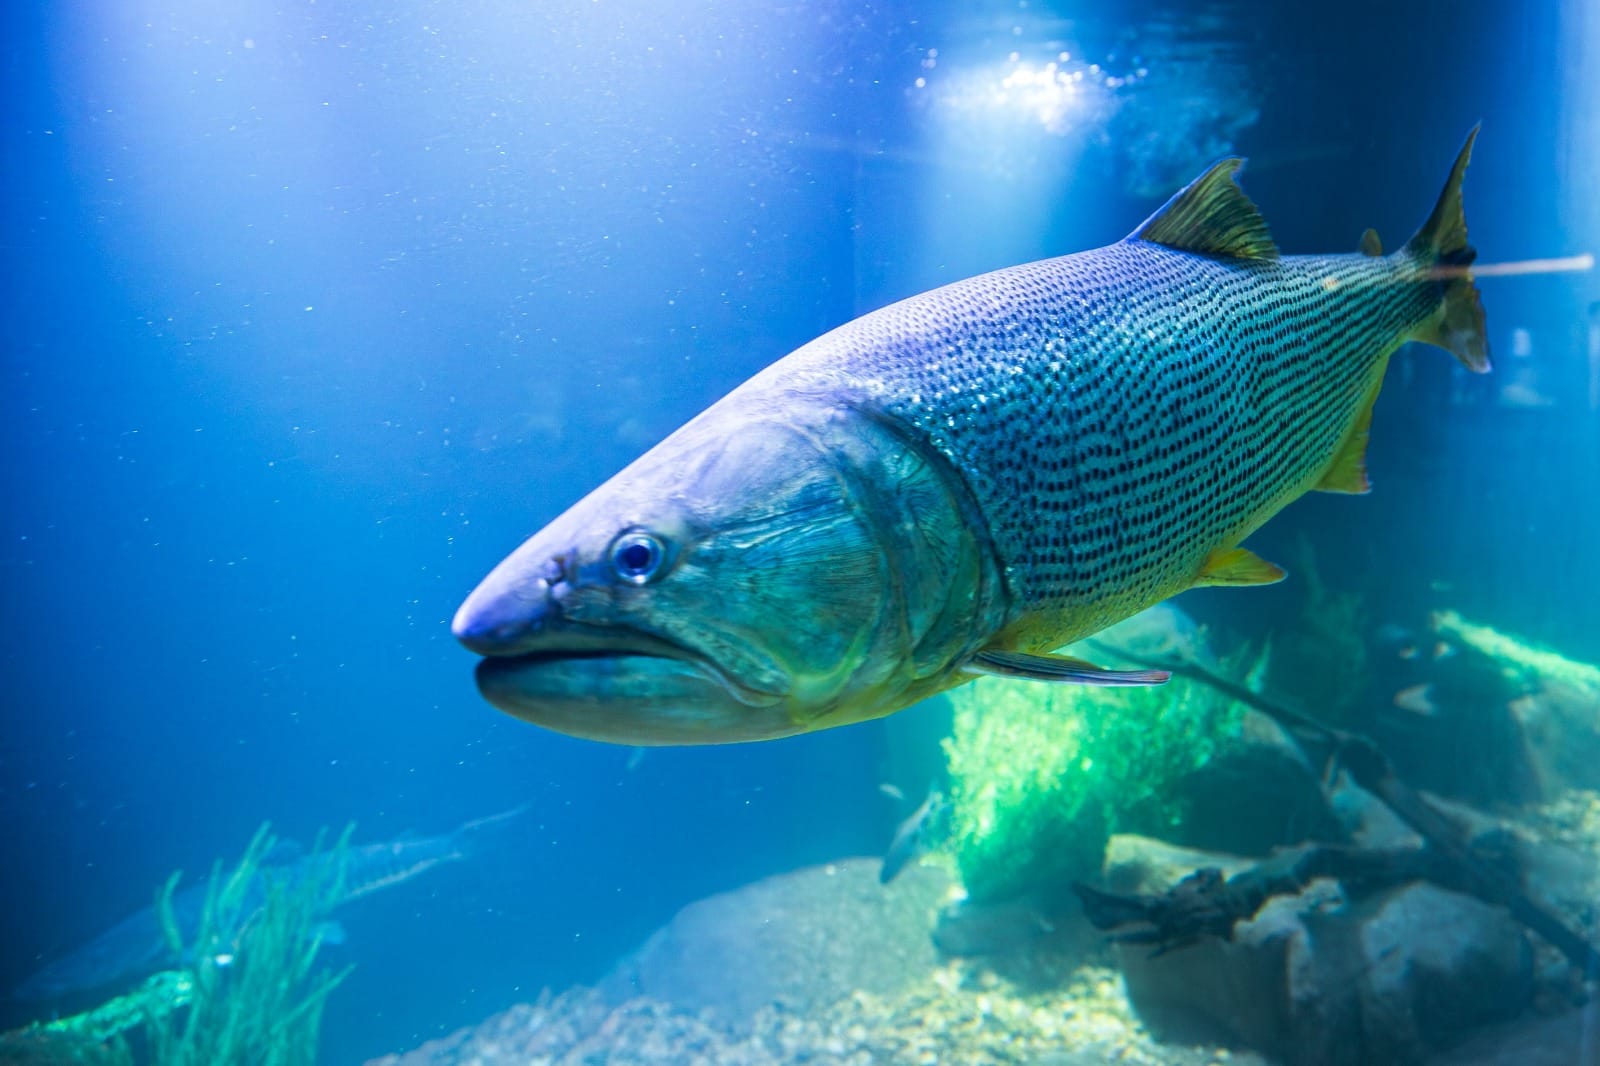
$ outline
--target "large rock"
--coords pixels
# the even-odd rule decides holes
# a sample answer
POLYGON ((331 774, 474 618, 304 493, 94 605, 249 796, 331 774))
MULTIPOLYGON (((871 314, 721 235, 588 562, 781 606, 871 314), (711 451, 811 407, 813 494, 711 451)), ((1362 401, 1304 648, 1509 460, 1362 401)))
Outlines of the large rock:
POLYGON ((1244 711, 1238 736, 1225 743, 1205 765, 1173 784, 1173 793, 1181 802, 1185 814, 1181 823, 1162 833, 1187 846, 1246 855, 1266 855, 1273 847, 1311 840, 1344 841, 1345 829, 1332 811, 1320 781, 1320 770, 1309 763, 1299 747, 1280 725, 1264 714, 1252 709, 1244 711))
POLYGON ((1412 884, 1356 907, 1351 918, 1359 927, 1360 958, 1368 967, 1360 982, 1367 1061, 1392 1062, 1419 1061, 1486 1023, 1514 1018, 1531 999, 1533 984, 1533 951, 1520 926, 1503 910, 1428 884, 1412 884))
MULTIPOLYGON (((1249 1047, 1297 1063, 1335 1062, 1303 1054, 1324 1041, 1319 1030, 1331 1028, 1334 1038, 1348 1035, 1351 1026, 1310 1019, 1308 1012, 1343 1013, 1338 992, 1321 1003, 1305 1001, 1305 973, 1309 966, 1308 939, 1301 915, 1308 902, 1303 896, 1270 900, 1252 921, 1237 925, 1232 942, 1212 939, 1157 955, 1146 945, 1122 945, 1117 949, 1130 1000, 1136 1012, 1158 1039, 1179 1043, 1219 1043, 1249 1047)), ((1330 889, 1324 883, 1309 890, 1326 899, 1330 889)))
POLYGON ((707 1010, 729 1026, 744 1026, 758 1009, 773 1003, 802 1013, 857 991, 890 995, 930 972, 939 961, 929 935, 934 914, 952 887, 951 877, 936 866, 912 865, 887 887, 878 882, 879 859, 858 858, 783 874, 689 904, 606 977, 600 988, 614 1003, 643 996, 693 1010, 707 1010))
MULTIPOLYGON (((1231 942, 1212 938, 1155 956, 1147 946, 1123 945, 1118 950, 1131 1002, 1151 1031, 1164 1040, 1231 1043, 1250 1047, 1298 1066, 1356 1066, 1367 1063, 1419 1063, 1485 1024, 1514 1017, 1530 1002, 1533 954, 1522 928, 1500 909, 1428 884, 1411 883, 1354 903, 1345 902, 1336 883, 1318 879, 1297 895, 1274 897, 1250 920, 1236 925, 1231 942)), ((1120 837, 1107 881, 1145 891, 1162 890, 1156 881, 1206 865, 1229 867, 1236 858, 1176 853, 1164 845, 1120 837)))
POLYGON ((1107 890, 1122 894, 1161 894, 1197 870, 1209 866, 1219 868, 1225 876, 1231 876, 1252 865, 1253 859, 1181 846, 1134 834, 1115 834, 1108 840, 1104 860, 1104 877, 1107 890))
POLYGON ((1057 952, 1072 951, 1082 955, 1092 943, 1092 932, 1083 919, 1080 906, 1075 898, 1062 894, 1049 896, 1027 896, 998 901, 974 901, 964 898, 953 901, 940 910, 932 935, 932 941, 942 954, 954 957, 980 957, 1009 956, 1054 948, 1057 952))
POLYGON ((1584 1007, 1551 1017, 1531 1018, 1490 1028, 1438 1058, 1431 1066, 1587 1066, 1600 1061, 1600 1005, 1590 1003, 1584 1007))
POLYGON ((1468 621, 1450 610, 1434 613, 1430 622, 1435 636, 1461 653, 1441 661, 1447 667, 1462 659, 1478 665, 1471 693, 1493 692, 1499 699, 1486 718, 1495 731, 1490 735, 1453 728, 1458 750, 1472 757, 1455 761, 1499 779, 1491 798, 1525 802, 1538 796, 1555 797, 1567 788, 1600 789, 1600 730, 1596 723, 1595 708, 1600 702, 1600 665, 1576 660, 1512 634, 1468 621), (1507 755, 1518 761, 1511 766, 1500 765, 1507 755), (1490 673, 1499 685, 1482 681, 1490 673), (1508 792, 1507 785, 1523 786, 1508 792))

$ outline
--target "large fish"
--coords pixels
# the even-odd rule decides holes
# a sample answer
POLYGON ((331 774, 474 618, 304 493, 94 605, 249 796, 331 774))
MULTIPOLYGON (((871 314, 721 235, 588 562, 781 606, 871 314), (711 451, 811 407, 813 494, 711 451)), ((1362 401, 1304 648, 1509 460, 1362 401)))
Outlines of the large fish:
POLYGON ((503 560, 460 606, 452 631, 483 659, 476 673, 483 696, 506 712, 567 734, 635 745, 763 740, 880 717, 979 674, 1118 684, 1159 682, 1163 673, 1107 671, 1051 652, 1192 586, 1267 584, 1284 574, 1239 543, 1306 491, 1367 492, 1364 453, 1373 405, 1390 355, 1408 339, 1444 347, 1474 372, 1489 366, 1460 193, 1475 129, 1422 230, 1389 256, 1369 230, 1358 254, 1281 257, 1258 210, 1233 180, 1242 160, 1221 160, 1125 239, 1107 247, 996 271, 907 299, 847 323, 766 368, 594 491, 503 560))

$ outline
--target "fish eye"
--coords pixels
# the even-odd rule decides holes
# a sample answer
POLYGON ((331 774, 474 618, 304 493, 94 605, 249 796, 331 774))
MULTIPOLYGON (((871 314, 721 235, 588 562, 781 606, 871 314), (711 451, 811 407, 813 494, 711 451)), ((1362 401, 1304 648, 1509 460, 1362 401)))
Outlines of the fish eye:
POLYGON ((647 584, 659 576, 666 557, 666 548, 661 539, 645 531, 634 530, 622 533, 613 543, 610 554, 611 566, 617 577, 625 582, 636 585, 647 584))

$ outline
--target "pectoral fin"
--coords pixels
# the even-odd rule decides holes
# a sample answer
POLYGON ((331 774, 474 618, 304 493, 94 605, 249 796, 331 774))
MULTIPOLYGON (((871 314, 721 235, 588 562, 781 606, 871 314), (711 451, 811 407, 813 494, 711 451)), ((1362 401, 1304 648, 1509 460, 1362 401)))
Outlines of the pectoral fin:
POLYGON ((1018 679, 1106 686, 1138 686, 1165 683, 1171 675, 1166 671, 1153 670, 1117 671, 1104 669, 1086 661, 1066 656, 1033 654, 999 650, 979 652, 965 667, 968 673, 1018 679))
POLYGON ((1245 548, 1217 548, 1207 558, 1194 583, 1195 587, 1214 586, 1247 586, 1276 583, 1287 575, 1283 569, 1262 559, 1245 548))

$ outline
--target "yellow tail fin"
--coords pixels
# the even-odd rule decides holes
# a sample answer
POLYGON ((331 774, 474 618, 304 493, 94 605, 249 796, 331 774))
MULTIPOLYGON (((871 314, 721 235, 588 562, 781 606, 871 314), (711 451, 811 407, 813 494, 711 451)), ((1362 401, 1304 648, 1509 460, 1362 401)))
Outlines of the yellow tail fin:
POLYGON ((1479 128, 1474 125, 1457 157, 1430 218, 1407 244, 1404 251, 1425 266, 1435 268, 1444 288, 1439 312, 1416 330, 1413 339, 1449 350, 1466 368, 1480 374, 1490 369, 1484 317, 1480 296, 1469 268, 1477 253, 1469 243, 1461 196, 1462 181, 1479 128))

